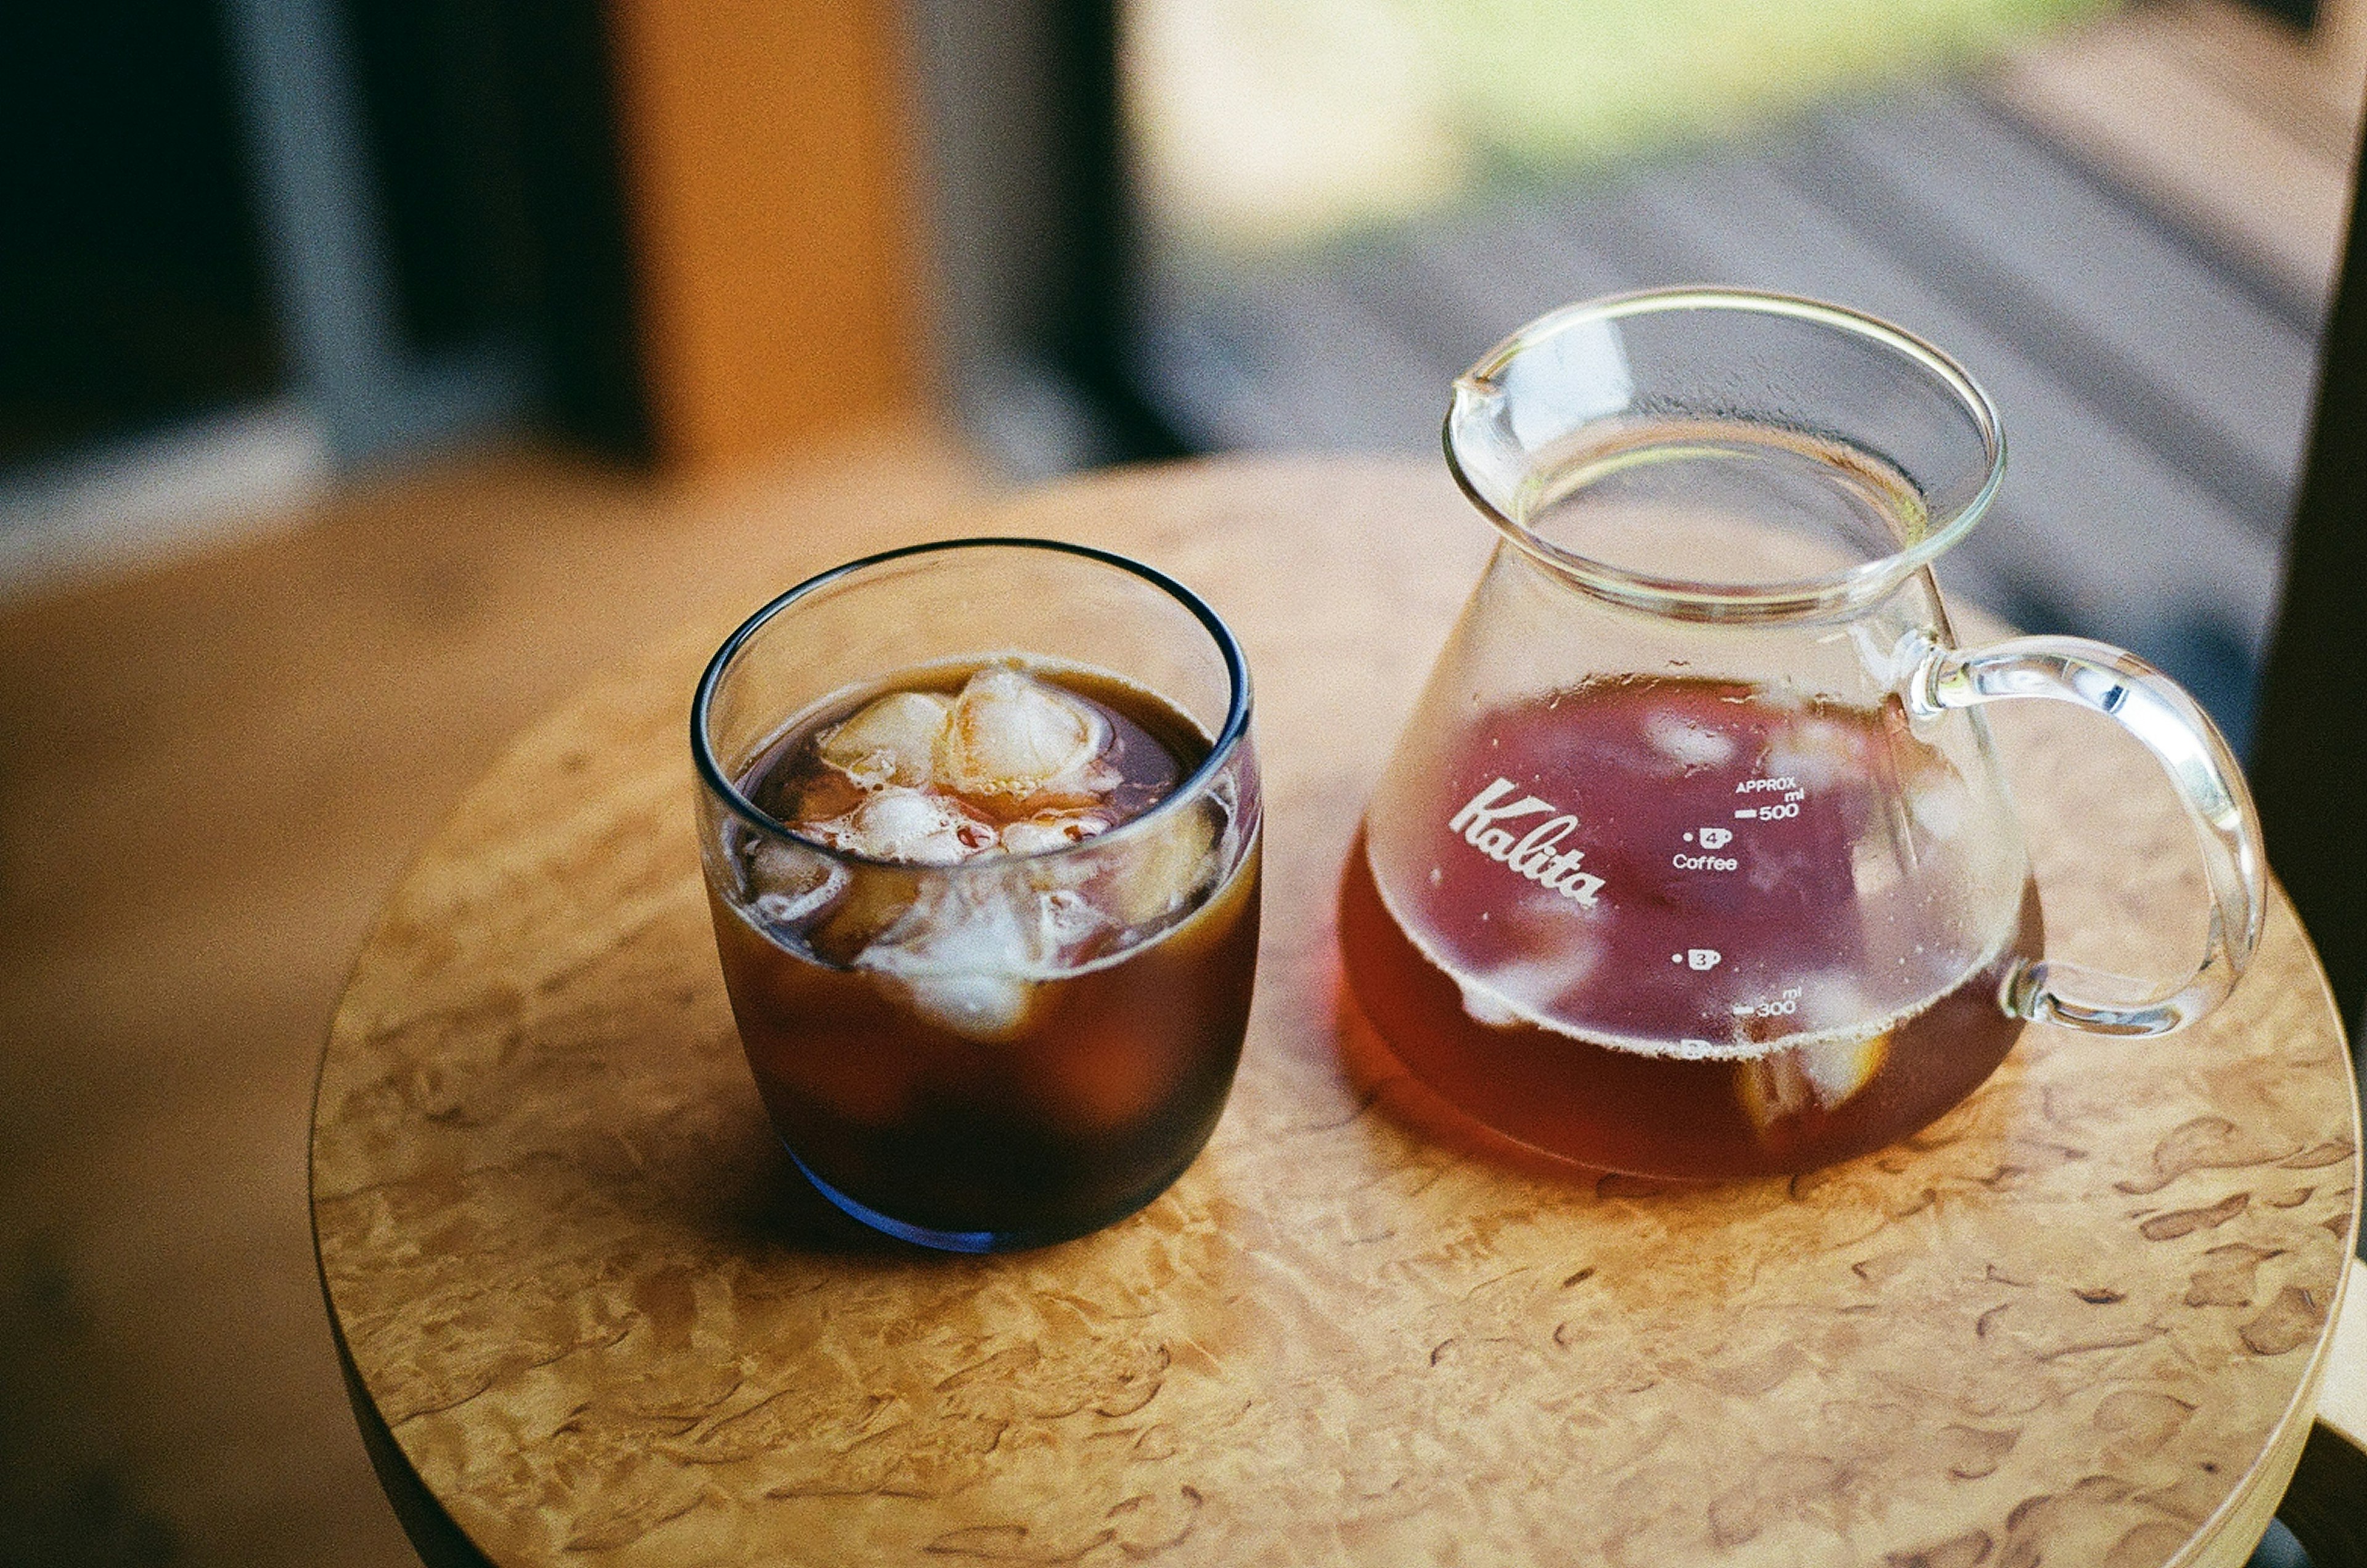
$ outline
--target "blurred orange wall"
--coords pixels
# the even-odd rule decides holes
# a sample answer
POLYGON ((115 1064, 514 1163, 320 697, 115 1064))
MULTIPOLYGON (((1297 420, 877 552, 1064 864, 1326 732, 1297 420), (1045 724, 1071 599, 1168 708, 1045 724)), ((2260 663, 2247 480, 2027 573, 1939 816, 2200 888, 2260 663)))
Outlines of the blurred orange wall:
POLYGON ((644 373, 659 461, 673 470, 707 471, 767 458, 847 427, 912 414, 919 403, 921 338, 918 329, 914 112, 899 7, 890 0, 611 0, 608 13, 644 373))

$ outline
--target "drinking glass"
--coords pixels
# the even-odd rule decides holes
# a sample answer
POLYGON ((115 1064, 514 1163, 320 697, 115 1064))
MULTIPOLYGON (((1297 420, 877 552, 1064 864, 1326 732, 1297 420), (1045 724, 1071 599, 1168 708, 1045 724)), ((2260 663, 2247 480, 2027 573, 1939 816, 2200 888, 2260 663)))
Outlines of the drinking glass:
POLYGON ((1234 1076, 1250 1008, 1258 935, 1262 809, 1247 667, 1232 633, 1192 591, 1150 567, 1090 547, 1040 539, 981 537, 887 552, 813 577, 757 612, 719 649, 698 686, 691 716, 703 863, 724 976, 748 1062, 780 1139, 819 1191, 866 1224, 931 1247, 982 1252, 1051 1243, 1105 1225, 1152 1201, 1185 1169, 1215 1129, 1234 1076), (878 691, 951 679, 1003 661, 1064 680, 1181 738, 1182 782, 1143 814, 1071 844, 931 865, 870 857, 795 829, 754 800, 756 778, 787 739, 878 691))

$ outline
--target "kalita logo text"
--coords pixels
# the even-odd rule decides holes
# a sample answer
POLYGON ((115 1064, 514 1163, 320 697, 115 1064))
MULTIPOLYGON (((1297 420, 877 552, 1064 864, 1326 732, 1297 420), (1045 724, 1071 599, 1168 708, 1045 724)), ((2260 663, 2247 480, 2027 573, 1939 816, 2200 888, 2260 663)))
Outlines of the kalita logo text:
POLYGON ((1604 879, 1581 871, 1584 851, 1562 851, 1558 846, 1579 825, 1577 818, 1533 794, 1499 805, 1519 790, 1512 781, 1499 777, 1456 812, 1448 824, 1471 846, 1525 878, 1585 907, 1592 908, 1604 879), (1540 814, 1546 814, 1543 821, 1529 821, 1540 814))

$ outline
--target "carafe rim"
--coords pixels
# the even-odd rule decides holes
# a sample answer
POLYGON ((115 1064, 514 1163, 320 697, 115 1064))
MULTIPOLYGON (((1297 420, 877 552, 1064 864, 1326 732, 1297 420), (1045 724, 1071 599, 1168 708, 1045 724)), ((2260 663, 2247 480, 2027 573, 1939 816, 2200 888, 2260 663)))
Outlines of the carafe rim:
POLYGON ((1999 412, 1988 393, 1957 360, 1925 339, 1869 312, 1778 291, 1694 285, 1624 292, 1567 305, 1539 317, 1507 335, 1456 379, 1441 431, 1447 466, 1462 492, 1507 540, 1553 574, 1599 598, 1673 619, 1695 621, 1783 620, 1823 617, 1876 602, 1963 539, 1987 512, 2003 481, 2007 452, 1999 412), (1987 471, 1973 495, 1892 553, 1828 573, 1772 582, 1709 582, 1642 571, 1573 551, 1544 537, 1486 492, 1458 447, 1457 431, 1501 409, 1507 395, 1501 378, 1518 357, 1572 330, 1638 315, 1698 310, 1735 311, 1789 318, 1845 333, 1885 347, 1919 367, 1954 398, 1980 439, 1987 471))

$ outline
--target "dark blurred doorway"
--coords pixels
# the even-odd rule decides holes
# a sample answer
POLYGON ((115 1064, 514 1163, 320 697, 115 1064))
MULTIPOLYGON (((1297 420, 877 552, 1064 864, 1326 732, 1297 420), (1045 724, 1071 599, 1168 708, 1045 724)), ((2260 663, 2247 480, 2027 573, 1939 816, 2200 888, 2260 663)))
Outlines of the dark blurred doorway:
POLYGON ((212 7, 188 0, 126 0, 104 6, 28 5, 0 9, 0 467, 283 389, 286 379, 240 139, 232 69, 212 7))
POLYGON ((194 512, 234 519, 297 501, 338 469, 537 420, 611 451, 638 454, 644 431, 604 10, 585 0, 116 0, 97 5, 0 6, 0 583, 35 579, 57 561, 123 553, 201 526, 194 512))

